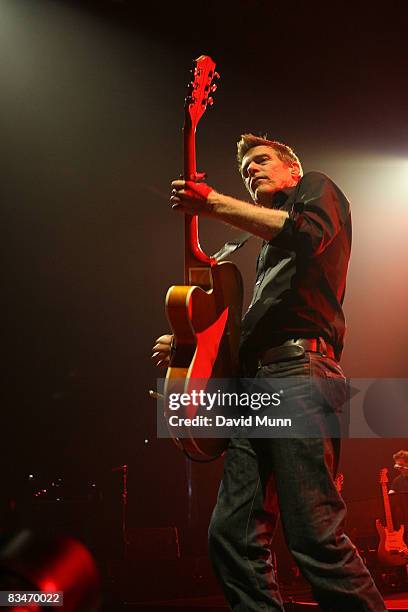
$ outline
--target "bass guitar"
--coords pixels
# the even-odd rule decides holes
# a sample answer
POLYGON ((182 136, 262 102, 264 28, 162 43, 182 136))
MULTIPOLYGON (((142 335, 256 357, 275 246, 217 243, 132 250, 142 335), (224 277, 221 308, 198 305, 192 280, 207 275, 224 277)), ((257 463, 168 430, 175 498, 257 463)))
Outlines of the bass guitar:
MULTIPOLYGON (((184 267, 184 285, 170 286, 166 298, 166 315, 173 333, 174 345, 164 385, 164 410, 167 423, 170 415, 175 415, 169 408, 169 396, 174 393, 191 395, 193 391, 205 390, 209 380, 216 378, 226 379, 236 377, 238 373, 238 353, 243 296, 243 286, 241 274, 235 265, 227 261, 218 262, 216 258, 208 256, 201 248, 198 233, 198 216, 185 214, 184 267)), ((184 179, 198 182, 205 176, 197 172, 195 136, 197 126, 208 105, 213 104, 212 93, 216 88, 214 80, 220 77, 215 71, 215 63, 210 57, 203 55, 195 60, 192 71, 193 76, 185 102, 183 134, 184 179)), ((199 461, 208 461, 219 457, 226 448, 227 439, 194 437, 193 428, 178 426, 176 431, 169 427, 176 445, 192 459, 199 461)), ((201 412, 199 407, 192 402, 184 406, 183 417, 192 419, 201 412)))
POLYGON ((383 499, 385 515, 385 526, 382 525, 379 519, 376 520, 376 528, 380 538, 377 554, 379 560, 382 564, 392 566, 404 565, 408 563, 408 548, 403 538, 404 532, 404 525, 401 525, 398 531, 394 529, 387 484, 388 482, 388 471, 386 467, 380 470, 380 482, 383 499))

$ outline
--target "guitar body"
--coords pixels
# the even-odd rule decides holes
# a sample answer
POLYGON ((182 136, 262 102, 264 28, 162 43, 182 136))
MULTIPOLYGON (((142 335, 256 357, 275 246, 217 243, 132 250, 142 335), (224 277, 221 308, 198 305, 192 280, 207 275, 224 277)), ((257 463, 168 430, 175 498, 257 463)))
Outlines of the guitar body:
POLYGON ((377 518, 376 523, 376 528, 380 538, 380 540, 377 553, 379 561, 385 565, 394 566, 404 565, 408 563, 408 549, 403 538, 404 532, 404 526, 402 525, 398 531, 389 531, 377 518))
MULTIPOLYGON (((166 299, 166 313, 175 338, 175 349, 165 380, 164 395, 167 399, 171 393, 190 393, 194 390, 205 390, 208 379, 237 377, 239 371, 238 354, 243 296, 242 277, 236 266, 230 262, 214 263, 210 268, 195 268, 191 276, 199 276, 202 284, 209 284, 210 288, 206 290, 197 285, 173 286, 168 291, 166 299)), ((204 461, 219 457, 225 449, 228 441, 220 438, 194 438, 193 428, 177 428, 178 435, 169 427, 176 442, 191 458, 204 461)), ((198 406, 190 404, 183 411, 183 417, 194 418, 197 413, 203 414, 203 410, 198 406)), ((165 416, 167 421, 172 412, 165 400, 165 416)))

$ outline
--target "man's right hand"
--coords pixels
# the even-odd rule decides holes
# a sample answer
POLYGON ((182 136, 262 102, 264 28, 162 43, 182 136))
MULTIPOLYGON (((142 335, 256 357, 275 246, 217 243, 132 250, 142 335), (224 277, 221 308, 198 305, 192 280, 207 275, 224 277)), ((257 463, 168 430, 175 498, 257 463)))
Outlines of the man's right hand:
POLYGON ((170 362, 170 358, 173 335, 169 334, 165 334, 156 339, 155 344, 152 349, 152 354, 151 358, 154 363, 158 367, 167 368, 170 362))

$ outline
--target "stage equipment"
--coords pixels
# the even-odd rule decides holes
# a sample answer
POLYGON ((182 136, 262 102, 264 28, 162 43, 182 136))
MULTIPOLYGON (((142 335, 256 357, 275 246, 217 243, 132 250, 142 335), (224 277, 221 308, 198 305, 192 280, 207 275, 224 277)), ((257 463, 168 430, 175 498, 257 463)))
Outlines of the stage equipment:
MULTIPOLYGON (((79 540, 63 536, 45 537, 26 528, 12 534, 2 536, 0 543, 0 591, 22 591, 48 593, 63 592, 63 606, 58 609, 64 612, 93 612, 99 610, 101 605, 100 578, 94 559, 88 550, 79 540)), ((22 610, 44 609, 39 605, 35 607, 23 606, 22 610)), ((10 610, 17 609, 10 606, 10 610)))

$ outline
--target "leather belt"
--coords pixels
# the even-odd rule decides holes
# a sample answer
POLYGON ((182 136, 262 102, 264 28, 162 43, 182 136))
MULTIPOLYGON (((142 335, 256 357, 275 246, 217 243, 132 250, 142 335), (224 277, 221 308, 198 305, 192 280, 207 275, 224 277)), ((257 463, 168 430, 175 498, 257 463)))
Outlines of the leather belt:
MULTIPOLYGON (((317 338, 300 338, 290 339, 279 345, 271 348, 267 350, 259 356, 258 363, 258 367, 260 367, 279 360, 285 359, 284 353, 286 352, 284 347, 302 347, 305 351, 316 352, 335 360, 336 360, 335 353, 333 346, 327 343, 321 336, 317 338)), ((292 355, 293 359, 296 355, 292 355)))

